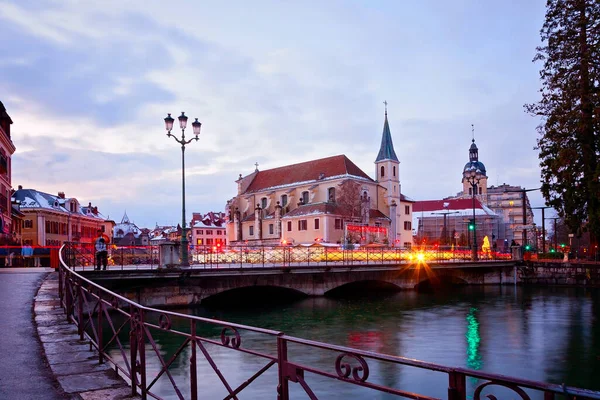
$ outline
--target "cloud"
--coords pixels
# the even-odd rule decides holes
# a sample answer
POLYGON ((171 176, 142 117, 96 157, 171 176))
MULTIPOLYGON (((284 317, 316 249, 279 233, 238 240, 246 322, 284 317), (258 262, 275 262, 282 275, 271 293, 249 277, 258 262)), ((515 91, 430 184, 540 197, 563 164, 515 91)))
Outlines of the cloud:
POLYGON ((168 111, 175 117, 182 111, 203 123, 200 139, 186 147, 187 211, 220 211, 236 191, 235 178, 252 172, 257 161, 263 169, 344 153, 368 173, 373 173, 383 125, 383 100, 388 100, 393 141, 401 162, 400 175, 404 193, 416 199, 448 197, 461 189, 460 175, 467 158, 473 122, 481 158, 487 167, 490 183, 503 182, 531 187, 539 180, 534 129, 537 122, 522 113, 522 104, 536 99, 537 72, 530 62, 538 38, 534 34, 544 7, 524 6, 516 17, 510 5, 499 4, 490 12, 471 0, 448 6, 429 1, 407 7, 392 1, 385 4, 327 2, 278 3, 270 2, 209 4, 172 2, 167 9, 162 1, 126 2, 109 0, 102 2, 57 1, 8 3, 0 1, 0 35, 12 39, 0 42, 0 94, 13 120, 13 139, 18 149, 14 157, 14 183, 54 193, 60 191, 92 202, 114 217, 124 210, 141 225, 176 223, 180 217, 181 192, 180 147, 166 136, 162 120, 168 111), (527 40, 513 38, 518 31, 527 32, 527 40), (37 10, 34 25, 30 18, 32 6, 37 10))

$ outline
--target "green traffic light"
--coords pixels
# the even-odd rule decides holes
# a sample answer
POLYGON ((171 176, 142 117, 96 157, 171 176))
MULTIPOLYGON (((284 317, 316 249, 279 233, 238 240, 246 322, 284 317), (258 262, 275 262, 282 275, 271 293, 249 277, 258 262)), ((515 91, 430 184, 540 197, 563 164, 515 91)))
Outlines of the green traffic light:
POLYGON ((530 250, 530 245, 526 245, 525 248, 526 250, 530 250))
POLYGON ((550 252, 553 253, 556 251, 554 249, 550 249, 550 252))
POLYGON ((565 246, 565 244, 561 244, 561 247, 564 248, 565 246))

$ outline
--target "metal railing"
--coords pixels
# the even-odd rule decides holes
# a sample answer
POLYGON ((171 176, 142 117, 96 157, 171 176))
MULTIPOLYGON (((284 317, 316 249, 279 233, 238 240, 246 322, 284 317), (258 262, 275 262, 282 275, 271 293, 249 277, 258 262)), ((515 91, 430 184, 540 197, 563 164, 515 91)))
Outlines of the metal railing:
POLYGON ((64 245, 60 252, 59 285, 60 301, 66 312, 67 320, 76 324, 80 339, 87 340, 98 352, 98 363, 111 362, 117 372, 122 374, 129 380, 132 395, 141 394, 142 399, 153 398, 160 399, 157 382, 170 388, 167 398, 198 399, 205 376, 200 379, 198 368, 200 362, 208 364, 223 386, 227 399, 235 399, 261 376, 277 371, 271 394, 279 400, 289 400, 291 385, 298 384, 310 399, 319 399, 318 392, 324 388, 318 384, 323 380, 413 399, 434 399, 429 396, 411 392, 377 381, 370 372, 379 363, 384 368, 400 366, 446 374, 448 383, 447 398, 451 400, 481 399, 496 392, 492 388, 502 387, 512 391, 512 396, 529 400, 532 393, 538 392, 547 400, 552 400, 557 395, 595 399, 600 399, 600 393, 556 384, 548 384, 460 368, 453 368, 425 362, 288 336, 282 332, 178 313, 144 306, 108 290, 77 273, 66 265, 65 258, 78 255, 64 245), (257 360, 248 364, 248 377, 241 383, 234 384, 227 376, 227 365, 218 367, 214 348, 243 354, 257 360), (176 351, 169 356, 163 353, 156 339, 157 335, 166 335, 180 343, 176 351), (306 356, 318 351, 327 353, 325 360, 330 360, 329 367, 310 365, 306 356), (177 362, 189 365, 184 378, 175 376, 170 369, 177 362), (483 380, 471 393, 467 393, 466 377, 483 380), (258 350, 255 346, 257 336, 263 345, 258 350), (292 346, 301 350, 292 352, 288 350, 292 346), (151 363, 159 369, 148 368, 151 363), (265 342, 270 351, 265 352, 265 342))
MULTIPOLYGON (((472 258, 472 251, 466 247, 422 246, 406 249, 390 247, 362 247, 350 249, 341 247, 309 246, 209 246, 205 247, 195 247, 190 250, 189 259, 192 268, 244 267, 291 266, 317 266, 387 265, 409 264, 421 261, 435 263, 451 263, 470 262, 472 258)), ((109 256, 109 266, 115 267, 134 266, 143 266, 151 269, 159 267, 161 245, 150 246, 110 246, 108 250, 109 256)), ((90 270, 94 264, 94 244, 68 243, 70 251, 75 252, 68 265, 90 270)), ((490 252, 480 252, 478 262, 487 262, 511 260, 510 253, 490 252)))

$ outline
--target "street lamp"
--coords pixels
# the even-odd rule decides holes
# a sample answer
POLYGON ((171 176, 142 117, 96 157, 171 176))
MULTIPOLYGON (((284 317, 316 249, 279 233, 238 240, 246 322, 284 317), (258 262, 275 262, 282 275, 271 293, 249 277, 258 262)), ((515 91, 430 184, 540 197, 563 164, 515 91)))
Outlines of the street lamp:
POLYGON ((181 255, 180 266, 189 266, 188 255, 188 244, 186 228, 185 197, 185 146, 194 140, 198 141, 200 132, 201 124, 196 117, 195 121, 192 123, 193 131, 195 137, 186 141, 185 138, 185 130, 187 126, 188 117, 182 112, 178 118, 181 131, 181 137, 180 139, 171 133, 173 126, 174 119, 172 118, 170 112, 164 120, 167 133, 167 137, 173 137, 175 141, 181 145, 182 155, 182 216, 181 255))
POLYGON ((471 185, 472 201, 472 205, 473 219, 472 224, 473 225, 469 224, 469 230, 473 229, 473 248, 472 261, 478 261, 477 248, 476 221, 475 206, 475 197, 478 185, 481 179, 484 177, 481 173, 479 169, 475 169, 475 166, 467 169, 463 172, 463 176, 466 181, 471 185))

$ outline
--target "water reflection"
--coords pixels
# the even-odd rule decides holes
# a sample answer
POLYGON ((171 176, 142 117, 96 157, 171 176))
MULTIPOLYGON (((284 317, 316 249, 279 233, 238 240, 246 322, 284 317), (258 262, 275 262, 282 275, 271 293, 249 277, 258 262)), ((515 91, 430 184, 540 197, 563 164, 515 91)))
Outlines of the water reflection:
POLYGON ((467 323, 466 342, 467 340, 467 367, 472 369, 479 370, 482 368, 483 364, 481 355, 479 350, 481 339, 479 328, 479 323, 477 319, 477 308, 471 307, 466 317, 467 323))

